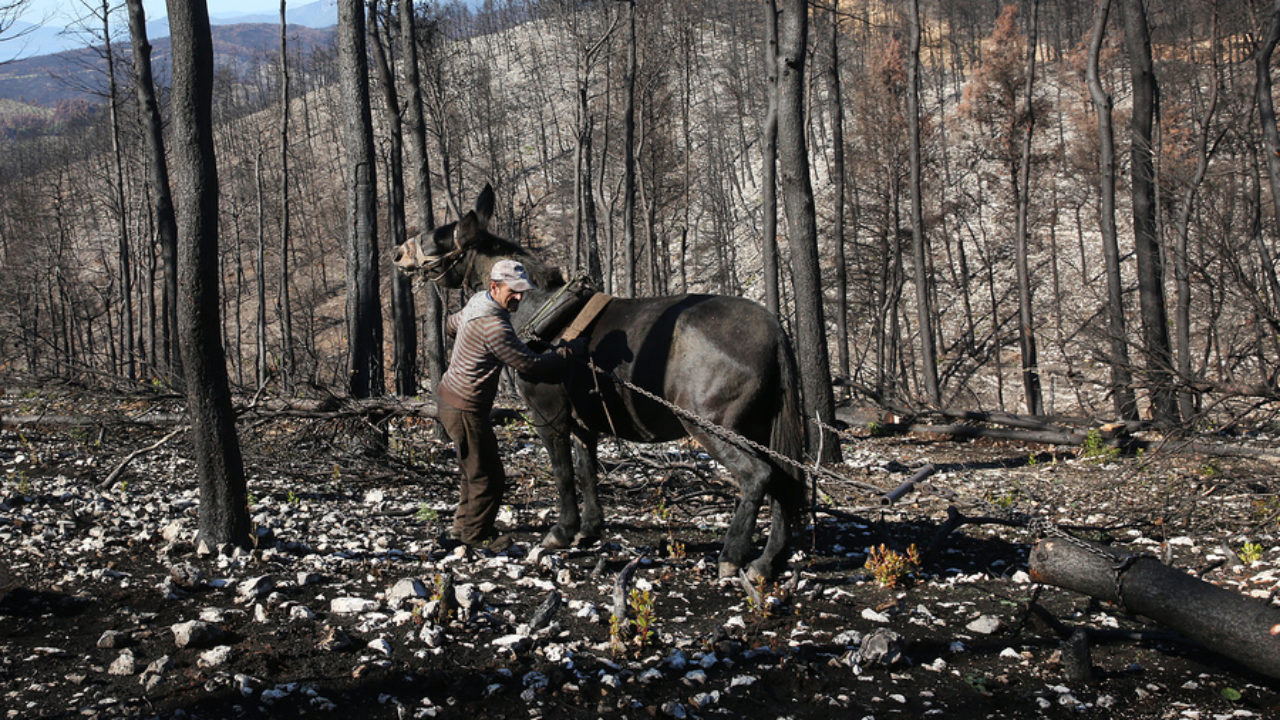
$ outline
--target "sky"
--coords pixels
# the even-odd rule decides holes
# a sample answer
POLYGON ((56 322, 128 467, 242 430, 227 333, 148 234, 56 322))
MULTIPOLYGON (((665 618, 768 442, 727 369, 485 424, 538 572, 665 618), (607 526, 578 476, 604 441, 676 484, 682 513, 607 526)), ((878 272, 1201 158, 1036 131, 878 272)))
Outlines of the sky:
MULTIPOLYGON (((29 0, 27 11, 21 18, 23 21, 60 27, 72 24, 76 18, 84 14, 84 0, 29 0)), ((278 3, 270 0, 207 0, 210 15, 227 15, 245 13, 278 12, 278 3)), ((158 19, 167 15, 165 0, 144 0, 143 7, 148 20, 158 19)), ((112 6, 123 4, 122 0, 111 0, 112 6)), ((299 0, 299 4, 306 4, 315 0, 299 0)), ((91 0, 97 6, 97 0, 91 0)))

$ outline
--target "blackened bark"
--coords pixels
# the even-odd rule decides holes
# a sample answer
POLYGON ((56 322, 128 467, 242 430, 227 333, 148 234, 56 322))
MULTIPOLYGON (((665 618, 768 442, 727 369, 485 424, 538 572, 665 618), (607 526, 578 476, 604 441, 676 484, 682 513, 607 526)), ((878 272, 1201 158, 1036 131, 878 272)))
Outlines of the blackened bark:
POLYGON ((280 72, 281 80, 280 97, 281 113, 280 117, 281 207, 279 295, 277 299, 277 306, 280 323, 282 375, 281 384, 287 389, 292 386, 296 369, 296 361, 293 342, 292 311, 290 276, 290 251, 289 164, 289 108, 290 76, 288 68, 286 8, 287 0, 280 0, 280 72))
POLYGON ((1139 295, 1147 373, 1150 387, 1152 419, 1162 425, 1175 424, 1179 417, 1173 383, 1173 367, 1163 286, 1163 264, 1157 235, 1152 130, 1158 92, 1153 69, 1148 26, 1142 0, 1122 0, 1127 52, 1130 60, 1133 91, 1130 152, 1131 160, 1132 198, 1139 295))
POLYGON ((1099 57, 1112 0, 1098 0, 1089 49, 1086 73, 1087 82, 1097 116, 1100 152, 1099 161, 1101 199, 1099 216, 1108 292, 1107 310, 1113 404, 1118 418, 1132 420, 1138 417, 1131 377, 1115 215, 1116 165, 1112 119, 1112 99, 1101 84, 1099 73, 1099 57))
POLYGON ((353 397, 361 398, 380 394, 382 387, 381 338, 381 312, 378 295, 376 188, 364 13, 360 0, 340 0, 338 29, 339 71, 345 130, 344 188, 347 196, 346 258, 347 262, 346 323, 348 335, 348 385, 353 397))
POLYGON ((851 362, 849 344, 849 300, 845 244, 846 226, 845 222, 846 192, 843 99, 839 57, 839 39, 840 33, 838 8, 833 4, 830 10, 830 64, 828 74, 831 110, 834 188, 834 233, 833 237, 837 310, 836 324, 837 342, 837 371, 845 381, 843 393, 847 398, 851 382, 851 362))
POLYGON ((765 303, 769 310, 780 316, 779 280, 777 242, 777 179, 778 79, 778 29, 777 25, 778 13, 776 0, 764 0, 766 31, 765 69, 766 73, 767 111, 762 133, 763 166, 762 171, 762 202, 763 208, 762 269, 765 287, 765 303))
POLYGON ((156 238, 162 260, 164 283, 161 306, 161 356, 171 381, 177 383, 182 378, 182 366, 177 337, 177 225, 170 187, 168 167, 163 136, 163 125, 154 87, 151 59, 151 46, 147 38, 145 16, 141 0, 127 0, 137 98, 143 122, 154 205, 153 209, 156 238))
MULTIPOLYGON (((408 125, 408 170, 411 175, 422 236, 426 237, 434 228, 433 198, 430 182, 430 168, 426 147, 426 132, 418 62, 416 20, 413 0, 399 0, 401 54, 404 65, 405 99, 405 118, 408 125)), ((424 294, 423 342, 429 388, 434 389, 438 384, 444 372, 444 347, 441 326, 442 304, 438 293, 431 291, 424 294)))
POLYGON ((1031 31, 1028 37, 1027 67, 1024 93, 1025 113, 1022 119, 1023 128, 1019 174, 1015 188, 1017 195, 1017 216, 1015 234, 1016 268, 1019 298, 1019 339, 1024 395, 1027 411, 1033 415, 1043 414, 1043 402, 1034 329, 1033 299, 1028 256, 1029 232, 1028 225, 1032 142, 1035 116, 1033 101, 1034 76, 1039 14, 1039 2, 1033 2, 1031 31))
POLYGON ((212 116, 213 54, 207 8, 203 0, 169 0, 167 6, 171 32, 173 76, 172 100, 175 167, 175 191, 178 225, 179 339, 186 379, 187 399, 200 488, 198 541, 211 547, 230 542, 246 548, 251 542, 244 471, 227 378, 225 356, 220 334, 218 276, 218 179, 214 149, 212 116))
MULTIPOLYGON (((390 241, 392 250, 406 241, 405 200, 403 165, 403 126, 401 120, 401 107, 388 54, 391 47, 391 34, 388 27, 379 27, 377 1, 370 0, 368 7, 368 20, 378 81, 384 99, 384 117, 388 130, 388 219, 391 226, 390 241)), ((411 396, 417 393, 417 346, 415 312, 411 277, 391 270, 392 355, 395 392, 403 396, 411 396)), ((388 1, 387 14, 389 18, 391 6, 388 1)))
POLYGON ((941 403, 938 379, 933 314, 930 301, 930 274, 928 270, 929 247, 924 225, 921 170, 919 89, 920 62, 919 58, 921 30, 919 12, 919 0, 911 0, 911 24, 909 32, 908 88, 909 152, 913 260, 921 355, 921 361, 925 392, 929 400, 936 405, 941 403))
MULTIPOLYGON (((814 201, 810 177, 804 116, 804 70, 808 30, 807 3, 803 0, 785 0, 781 4, 778 41, 779 94, 778 141, 780 174, 792 253, 792 273, 795 290, 797 347, 807 418, 831 425, 834 419, 834 402, 825 329, 814 201)), ((835 462, 841 457, 838 442, 822 443, 822 461, 835 462)), ((815 427, 808 435, 811 453, 815 453, 821 437, 821 430, 815 427)))
POLYGON ((1203 581, 1184 572, 1167 566, 1150 556, 1133 556, 1115 549, 1075 539, 1048 538, 1036 544, 1030 555, 1029 570, 1034 581, 1066 588, 1109 602, 1120 603, 1127 612, 1147 617, 1180 632, 1203 646, 1273 678, 1280 677, 1280 643, 1275 642, 1280 630, 1280 611, 1264 603, 1203 581))

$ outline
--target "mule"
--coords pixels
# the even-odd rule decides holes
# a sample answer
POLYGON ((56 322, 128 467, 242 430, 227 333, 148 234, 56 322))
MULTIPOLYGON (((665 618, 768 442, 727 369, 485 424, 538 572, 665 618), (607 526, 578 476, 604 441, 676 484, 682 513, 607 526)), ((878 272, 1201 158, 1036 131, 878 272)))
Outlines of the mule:
MULTIPOLYGON (((598 437, 606 433, 632 442, 661 442, 692 436, 737 478, 741 492, 724 538, 717 569, 723 578, 745 568, 751 577, 771 577, 782 567, 791 534, 799 527, 805 502, 804 477, 801 471, 735 439, 726 439, 671 409, 667 402, 796 461, 801 457, 805 432, 799 404, 794 356, 777 318, 760 305, 742 298, 705 294, 689 294, 664 297, 611 300, 594 320, 588 331, 588 356, 601 373, 574 360, 558 383, 530 377, 517 378, 518 390, 527 403, 535 429, 547 448, 559 494, 559 517, 541 543, 550 549, 589 544, 601 538, 603 518, 596 487, 598 437), (770 531, 761 555, 749 562, 757 514, 766 493, 771 499, 770 531), (648 390, 665 401, 660 403, 618 384, 604 372, 648 390)), ((486 230, 494 204, 493 188, 486 186, 473 209, 457 222, 438 227, 425 242, 411 239, 396 249, 395 265, 406 273, 423 270, 442 287, 477 290, 487 286, 491 265, 508 257, 523 262, 538 290, 527 292, 511 320, 519 331, 552 300, 574 296, 561 273, 518 245, 486 230)))

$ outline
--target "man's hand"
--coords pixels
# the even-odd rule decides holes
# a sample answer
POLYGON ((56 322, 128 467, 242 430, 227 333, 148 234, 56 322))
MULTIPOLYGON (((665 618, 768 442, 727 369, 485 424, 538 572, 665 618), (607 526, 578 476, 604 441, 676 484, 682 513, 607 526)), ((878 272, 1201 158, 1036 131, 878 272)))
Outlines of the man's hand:
POLYGON ((587 355, 588 349, 588 341, 586 337, 578 337, 568 341, 561 341, 557 343, 555 350, 560 356, 566 360, 583 358, 587 355))

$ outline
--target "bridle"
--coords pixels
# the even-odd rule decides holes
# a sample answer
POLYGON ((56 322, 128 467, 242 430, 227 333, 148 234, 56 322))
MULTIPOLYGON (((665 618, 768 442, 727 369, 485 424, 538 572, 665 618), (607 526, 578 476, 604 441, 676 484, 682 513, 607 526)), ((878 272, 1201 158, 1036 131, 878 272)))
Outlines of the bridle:
POLYGON ((419 267, 420 272, 424 274, 429 281, 437 282, 447 274, 466 256, 466 265, 462 276, 464 280, 469 276, 475 261, 475 253, 466 247, 456 247, 452 251, 433 257, 429 256, 419 267))

